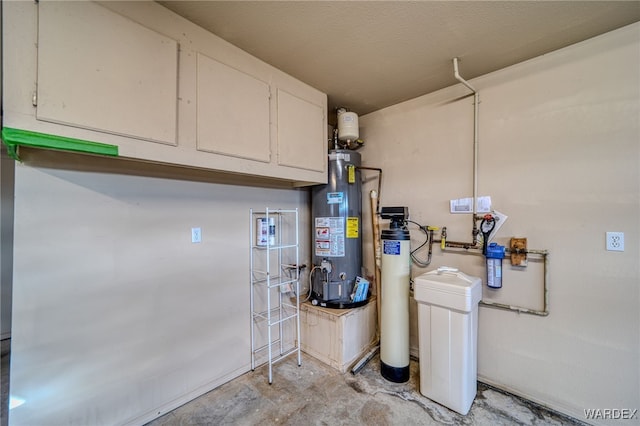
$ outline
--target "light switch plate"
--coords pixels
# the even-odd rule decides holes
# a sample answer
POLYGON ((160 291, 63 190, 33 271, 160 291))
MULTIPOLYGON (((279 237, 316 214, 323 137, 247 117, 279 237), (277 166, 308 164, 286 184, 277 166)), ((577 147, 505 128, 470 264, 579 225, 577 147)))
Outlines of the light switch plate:
POLYGON ((606 249, 609 251, 624 251, 624 232, 606 232, 606 249))

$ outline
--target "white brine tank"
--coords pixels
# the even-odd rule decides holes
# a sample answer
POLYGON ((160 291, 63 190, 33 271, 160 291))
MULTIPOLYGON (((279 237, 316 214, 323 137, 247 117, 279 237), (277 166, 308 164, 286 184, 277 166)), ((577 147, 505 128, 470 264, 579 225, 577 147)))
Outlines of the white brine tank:
POLYGON ((469 276, 454 268, 442 267, 437 270, 428 272, 414 279, 414 297, 418 304, 419 361, 420 373, 420 392, 425 396, 463 415, 468 413, 476 395, 477 387, 477 348, 478 304, 482 296, 482 283, 480 278, 469 276))

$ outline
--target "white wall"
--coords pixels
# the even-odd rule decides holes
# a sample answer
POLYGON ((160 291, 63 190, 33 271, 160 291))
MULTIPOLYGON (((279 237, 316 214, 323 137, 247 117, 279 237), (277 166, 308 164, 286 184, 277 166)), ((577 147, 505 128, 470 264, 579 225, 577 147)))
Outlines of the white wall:
POLYGON ((13 208, 14 160, 7 156, 5 149, 1 149, 0 170, 0 283, 0 339, 6 339, 11 337, 11 311, 12 289, 13 241, 13 208))
MULTIPOLYGON (((12 288, 11 284, 12 278, 12 257, 13 219, 13 171, 14 169, 13 160, 6 156, 6 151, 3 146, 0 150, 1 154, 0 171, 0 339, 5 339, 10 337, 11 333, 11 308, 12 288)), ((0 83, 0 100, 2 100, 3 88, 3 84, 0 83)), ((0 52, 2 49, 2 31, 0 31, 0 52)), ((3 71, 0 66, 0 81, 2 81, 3 71)), ((2 8, 0 8, 0 23, 2 15, 2 8)), ((0 114, 0 123, 2 123, 2 117, 0 114)))
MULTIPOLYGON (((640 409, 640 306, 638 265, 640 233, 640 24, 636 24, 471 81, 481 96, 480 114, 479 195, 491 195, 494 208, 510 216, 496 237, 503 245, 513 236, 527 236, 530 248, 549 249, 550 316, 540 317, 480 307, 478 368, 481 379, 584 420, 584 408, 640 409), (625 252, 605 252, 605 231, 625 232, 625 252)), ((454 80, 452 68, 452 87, 359 118, 362 137, 367 141, 363 153, 365 165, 384 168, 381 206, 407 205, 412 219, 424 224, 447 227, 450 240, 471 241, 471 218, 448 213, 449 199, 472 196, 472 98, 459 98, 469 92, 454 80)), ((498 291, 484 290, 484 298, 538 309, 542 307, 542 263, 532 261, 524 271, 505 267, 504 288, 498 291)), ((436 246, 432 266, 453 265, 473 275, 484 276, 483 257, 442 252, 436 246)), ((367 243, 367 270, 373 271, 371 248, 367 243)), ((415 248, 422 237, 414 230, 412 243, 415 248)), ((412 348, 417 349, 414 313, 412 348)), ((464 77, 465 59, 459 64, 464 77)), ((414 267, 414 277, 424 271, 414 267)))
MULTIPOLYGON (((52 152, 23 150, 24 163, 16 166, 15 195, 15 248, 11 394, 27 401, 10 412, 11 425, 58 424, 140 424, 250 369, 249 272, 249 208, 301 208, 301 229, 309 229, 308 191, 235 185, 210 180, 210 174, 116 160, 52 152), (202 228, 202 244, 191 244, 191 227, 202 228)), ((308 233, 302 232, 302 260, 309 263, 308 233)))

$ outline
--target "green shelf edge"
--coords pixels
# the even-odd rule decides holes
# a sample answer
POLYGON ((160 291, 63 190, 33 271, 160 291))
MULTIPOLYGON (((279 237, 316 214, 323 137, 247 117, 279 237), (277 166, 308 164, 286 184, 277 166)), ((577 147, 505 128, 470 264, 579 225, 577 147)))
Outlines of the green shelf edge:
POLYGON ((54 149, 77 152, 111 156, 118 156, 118 146, 107 144, 36 132, 12 128, 4 127, 1 133, 2 139, 7 148, 8 154, 17 161, 20 161, 17 151, 18 146, 24 146, 48 149, 54 149))

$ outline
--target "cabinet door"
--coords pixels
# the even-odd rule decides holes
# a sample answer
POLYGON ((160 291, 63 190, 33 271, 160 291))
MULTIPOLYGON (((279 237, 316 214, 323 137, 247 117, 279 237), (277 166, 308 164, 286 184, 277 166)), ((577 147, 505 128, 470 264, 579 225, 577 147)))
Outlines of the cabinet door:
POLYGON ((279 88, 277 94, 278 132, 278 164, 303 169, 322 172, 326 170, 327 144, 324 137, 326 127, 323 107, 295 96, 279 88))
POLYGON ((269 105, 270 92, 268 84, 248 74, 242 72, 199 53, 197 59, 197 150, 205 151, 265 162, 270 162, 270 112, 269 105))
POLYGON ((176 41, 92 2, 51 2, 39 2, 38 35, 38 70, 37 119, 167 144, 175 145, 177 138, 177 99, 178 45, 176 41))

